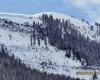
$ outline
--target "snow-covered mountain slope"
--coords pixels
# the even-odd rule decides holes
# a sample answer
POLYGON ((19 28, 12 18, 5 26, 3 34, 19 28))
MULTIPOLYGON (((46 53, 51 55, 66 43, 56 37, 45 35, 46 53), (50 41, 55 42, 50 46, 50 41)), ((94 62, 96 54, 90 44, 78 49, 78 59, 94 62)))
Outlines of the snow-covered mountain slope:
POLYGON ((4 44, 7 48, 9 52, 9 56, 10 55, 14 54, 15 56, 15 58, 19 58, 23 61, 22 62, 26 64, 26 66, 30 67, 34 69, 37 69, 41 71, 45 71, 49 73, 61 74, 61 75, 63 74, 68 76, 69 74, 70 76, 70 70, 79 66, 81 66, 81 63, 77 60, 74 61, 74 60, 70 58, 70 59, 65 57, 65 51, 58 50, 58 49, 52 46, 51 47, 48 43, 48 48, 44 45, 44 41, 41 40, 41 46, 38 46, 38 44, 34 45, 36 46, 31 47, 30 38, 31 37, 22 33, 15 32, 11 32, 7 30, 0 29, 0 44, 4 44), (9 34, 11 36, 11 40, 9 36, 9 34))
MULTIPOLYGON (((77 70, 77 67, 81 66, 81 63, 77 60, 78 59, 74 60, 71 58, 69 58, 65 57, 65 53, 67 52, 60 50, 59 50, 56 48, 48 44, 48 48, 44 45, 44 41, 41 40, 41 46, 38 46, 38 44, 34 45, 36 46, 31 47, 30 38, 30 36, 22 33, 16 32, 12 32, 7 30, 1 29, 0 30, 0 44, 4 44, 7 48, 9 52, 8 51, 9 55, 10 55, 14 54, 15 58, 20 58, 22 61, 22 63, 25 63, 27 67, 31 67, 32 69, 36 69, 41 71, 46 72, 50 74, 51 73, 63 75, 74 77, 76 78, 79 77, 79 78, 88 80, 92 79, 92 75, 76 75, 77 72, 81 72, 82 71, 79 67, 77 70), (11 35, 11 40, 10 38, 11 35)), ((94 72, 94 70, 83 70, 83 72, 94 72)), ((98 69, 97 71, 99 72, 98 69)))
POLYGON ((34 16, 34 18, 32 15, 22 14, 10 13, 6 13, 0 12, 0 18, 5 19, 12 20, 13 22, 22 23, 27 22, 32 23, 34 21, 38 23, 38 22, 41 23, 41 22, 38 18, 34 16))
POLYGON ((42 13, 41 13, 33 15, 33 16, 38 18, 42 16, 43 14, 52 15, 54 16, 52 17, 56 19, 57 18, 61 20, 63 19, 64 20, 68 20, 77 31, 78 29, 79 33, 80 33, 86 37, 87 39, 87 35, 91 40, 95 40, 99 41, 100 37, 100 36, 95 35, 98 33, 96 33, 97 29, 97 28, 94 24, 94 30, 91 30, 91 26, 93 26, 88 23, 84 21, 76 19, 76 18, 69 16, 59 13, 53 12, 44 12, 42 13))
MULTIPOLYGON (((65 57, 66 52, 62 50, 60 50, 55 47, 50 45, 49 41, 47 42, 47 46, 45 45, 45 41, 43 40, 40 41, 40 47, 37 40, 36 45, 32 46, 31 47, 30 34, 25 33, 17 31, 9 30, 11 29, 2 28, 0 24, 0 44, 4 44, 7 48, 9 52, 9 55, 15 54, 15 58, 19 58, 23 61, 22 62, 26 64, 26 66, 37 69, 41 71, 45 71, 49 73, 59 74, 69 76, 69 75, 73 77, 87 78, 87 80, 91 80, 89 79, 92 78, 92 74, 90 77, 86 76, 82 76, 76 75, 77 70, 76 68, 82 65, 80 61, 76 59, 74 60, 71 58, 69 58, 65 57)), ((42 20, 39 18, 43 15, 41 14, 53 15, 54 18, 58 18, 62 20, 62 19, 67 20, 69 20, 71 24, 72 22, 73 28, 74 28, 78 30, 79 32, 80 33, 86 37, 89 36, 89 38, 93 40, 97 40, 100 39, 96 36, 95 29, 93 32, 90 28, 90 25, 85 22, 78 20, 69 16, 64 15, 62 14, 51 12, 47 12, 43 13, 32 15, 17 14, 9 13, 0 13, 0 18, 3 19, 10 20, 17 23, 22 24, 24 24, 26 22, 33 23, 34 20, 36 23, 40 22, 38 23, 42 24, 42 20), (93 37, 94 35, 95 37, 95 38, 93 37)), ((21 26, 20 24, 19 28, 21 26)), ((82 69, 77 69, 80 70, 82 69)), ((6 26, 5 24, 4 26, 6 26)))
POLYGON ((6 19, 10 20, 14 22, 21 23, 29 22, 31 25, 33 21, 38 22, 36 23, 40 22, 38 23, 42 24, 42 21, 38 18, 42 17, 43 14, 52 15, 54 16, 52 17, 56 19, 57 18, 61 20, 63 20, 61 19, 67 20, 71 23, 73 27, 79 31, 79 33, 80 33, 86 37, 87 39, 87 35, 91 40, 94 40, 99 41, 100 40, 100 36, 98 36, 96 32, 97 30, 97 26, 94 25, 94 30, 91 30, 91 25, 88 23, 84 21, 80 20, 77 19, 70 16, 65 15, 60 13, 52 12, 45 12, 37 14, 32 15, 22 14, 8 13, 6 13, 0 12, 0 18, 5 19, 6 19))

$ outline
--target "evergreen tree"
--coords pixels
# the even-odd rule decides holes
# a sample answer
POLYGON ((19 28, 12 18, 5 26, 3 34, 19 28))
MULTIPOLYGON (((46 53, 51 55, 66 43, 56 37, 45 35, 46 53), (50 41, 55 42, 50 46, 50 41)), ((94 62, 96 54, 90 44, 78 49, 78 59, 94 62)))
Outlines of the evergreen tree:
POLYGON ((97 79, 97 75, 95 71, 93 75, 93 80, 96 80, 97 79))

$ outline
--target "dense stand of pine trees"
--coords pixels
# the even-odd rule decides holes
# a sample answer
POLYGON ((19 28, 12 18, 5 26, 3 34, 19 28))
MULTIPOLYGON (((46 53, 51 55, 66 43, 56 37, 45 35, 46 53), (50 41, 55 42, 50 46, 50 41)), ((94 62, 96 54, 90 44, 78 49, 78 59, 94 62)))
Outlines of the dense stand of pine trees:
POLYGON ((82 35, 74 28, 72 28, 76 25, 72 24, 69 20, 65 20, 61 19, 63 20, 58 19, 54 19, 52 15, 49 15, 49 16, 45 14, 44 15, 43 13, 42 18, 40 18, 43 22, 43 24, 42 25, 38 25, 37 29, 36 30, 38 31, 36 31, 41 37, 38 39, 44 39, 46 41, 45 39, 48 38, 48 40, 51 45, 56 47, 62 50, 65 50, 66 51, 66 55, 67 57, 71 57, 71 54, 73 54, 73 60, 75 57, 79 60, 82 61, 83 58, 84 60, 84 62, 89 66, 100 66, 100 43, 99 43, 95 41, 91 41, 88 36, 86 39, 83 35, 82 35))

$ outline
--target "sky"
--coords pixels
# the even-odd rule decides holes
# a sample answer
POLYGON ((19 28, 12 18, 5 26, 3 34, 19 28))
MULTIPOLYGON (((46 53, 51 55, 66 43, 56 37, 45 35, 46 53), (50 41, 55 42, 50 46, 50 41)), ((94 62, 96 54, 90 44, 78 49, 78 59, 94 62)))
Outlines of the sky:
POLYGON ((83 19, 92 23, 96 21, 96 22, 100 22, 100 0, 0 0, 0 12, 16 13, 27 14, 34 14, 42 12, 55 12, 62 13, 66 15, 73 16, 79 19, 83 19))

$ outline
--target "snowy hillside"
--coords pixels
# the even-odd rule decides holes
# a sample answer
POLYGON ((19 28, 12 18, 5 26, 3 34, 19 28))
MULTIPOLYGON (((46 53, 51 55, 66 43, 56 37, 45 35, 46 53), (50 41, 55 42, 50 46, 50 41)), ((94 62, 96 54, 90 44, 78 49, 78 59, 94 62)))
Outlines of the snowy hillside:
POLYGON ((96 34, 97 28, 94 24, 94 30, 91 30, 91 26, 93 26, 88 23, 84 21, 80 20, 77 19, 70 16, 65 15, 60 13, 52 12, 45 12, 37 14, 32 15, 22 14, 10 13, 6 13, 0 12, 0 18, 5 19, 12 20, 13 22, 22 23, 29 22, 31 25, 33 21, 34 21, 38 23, 38 21, 41 25, 42 22, 39 18, 44 14, 50 15, 54 15, 52 16, 56 19, 57 18, 61 20, 63 20, 61 19, 67 20, 72 23, 73 27, 79 31, 79 33, 80 33, 86 37, 87 37, 88 35, 91 40, 95 40, 99 41, 100 37, 100 36, 99 36, 96 34))
POLYGON ((36 17, 32 17, 32 15, 21 14, 11 13, 6 13, 0 12, 0 18, 14 21, 14 22, 21 23, 28 22, 32 23, 33 21, 38 22, 42 22, 36 17))
POLYGON ((92 30, 91 31, 91 26, 93 26, 88 23, 84 21, 76 19, 76 18, 69 16, 59 13, 53 12, 43 12, 45 13, 41 13, 33 15, 33 17, 37 17, 38 18, 42 16, 43 14, 52 15, 54 16, 52 17, 56 19, 57 18, 61 20, 63 20, 61 19, 68 20, 71 24, 72 22, 72 26, 80 32, 78 33, 80 33, 86 37, 87 37, 88 35, 91 40, 95 40, 99 41, 100 36, 97 36, 96 33, 97 28, 94 24, 94 28, 96 29, 92 30), (94 37, 95 35, 95 39, 94 37))
MULTIPOLYGON (((92 78, 92 74, 90 77, 86 76, 82 76, 76 75, 77 70, 82 70, 80 69, 75 69, 78 67, 82 66, 80 61, 76 59, 73 60, 73 57, 67 58, 66 55, 65 57, 66 51, 62 50, 59 49, 54 46, 50 45, 48 38, 47 41, 47 47, 44 40, 40 40, 40 45, 38 45, 38 41, 37 40, 35 45, 31 46, 31 34, 18 31, 11 30, 7 28, 2 28, 1 26, 6 26, 6 24, 4 25, 3 21, 1 24, 0 22, 0 44, 4 44, 7 48, 9 52, 9 55, 15 54, 15 58, 20 58, 22 61, 22 63, 25 63, 27 67, 31 67, 31 68, 35 69, 49 73, 59 74, 73 77, 77 77, 89 80, 92 78)), ((19 23, 19 29, 21 25, 21 27, 25 28, 25 30, 27 30, 26 27, 22 27, 24 26, 20 24, 24 24, 26 22, 30 22, 28 23, 32 24, 34 20, 37 23, 41 24, 43 23, 41 19, 39 18, 43 15, 42 14, 52 15, 55 19, 57 18, 63 20, 61 19, 67 20, 71 23, 72 27, 76 29, 76 30, 87 38, 87 35, 90 39, 95 40, 97 40, 98 42, 99 38, 97 34, 96 36, 96 28, 95 30, 91 30, 90 27, 92 25, 90 25, 85 22, 78 20, 69 16, 68 16, 61 14, 52 12, 48 12, 32 15, 17 14, 9 13, 2 13, 1 11, 0 15, 0 18, 3 19, 10 20, 16 23, 19 23), (93 37, 94 35, 95 37, 95 38, 93 37)), ((73 56, 73 55, 74 54, 70 55, 73 56)), ((93 72, 95 71, 93 70, 92 70, 93 72)))
POLYGON ((26 66, 30 67, 34 69, 37 69, 41 71, 45 71, 49 73, 62 74, 66 75, 67 73, 67 76, 70 75, 69 73, 71 69, 75 68, 82 65, 81 64, 80 62, 76 60, 77 61, 74 61, 71 59, 66 58, 65 56, 65 52, 57 49, 58 48, 56 48, 52 46, 48 45, 48 49, 44 44, 44 41, 41 41, 41 46, 36 45, 33 47, 31 47, 30 38, 29 36, 22 33, 15 32, 11 32, 7 30, 0 29, 0 44, 4 44, 7 48, 10 54, 8 55, 10 55, 14 54, 16 58, 20 58, 22 61, 22 62, 26 64, 26 66), (9 34, 11 36, 11 40, 9 36, 9 34))

